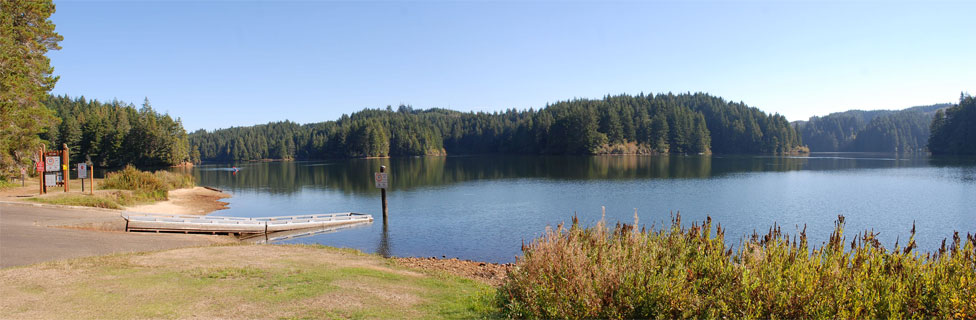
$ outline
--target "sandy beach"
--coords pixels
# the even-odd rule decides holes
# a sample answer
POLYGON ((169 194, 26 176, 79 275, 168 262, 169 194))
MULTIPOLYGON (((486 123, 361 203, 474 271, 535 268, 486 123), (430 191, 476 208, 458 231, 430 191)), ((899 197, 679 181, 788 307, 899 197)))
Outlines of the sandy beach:
POLYGON ((227 209, 228 202, 219 201, 222 199, 231 197, 229 194, 197 186, 193 188, 172 190, 168 194, 169 200, 149 204, 126 207, 127 211, 150 213, 173 214, 200 215, 205 215, 213 212, 219 210, 227 209))

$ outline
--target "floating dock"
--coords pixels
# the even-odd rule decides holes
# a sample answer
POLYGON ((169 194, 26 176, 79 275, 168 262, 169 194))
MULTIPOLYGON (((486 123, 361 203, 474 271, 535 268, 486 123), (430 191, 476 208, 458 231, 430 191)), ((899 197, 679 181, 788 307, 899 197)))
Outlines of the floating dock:
POLYGON ((276 232, 267 234, 263 234, 245 235, 240 237, 240 240, 252 243, 269 243, 307 237, 316 235, 332 233, 344 230, 358 228, 370 224, 370 222, 358 222, 346 224, 336 225, 322 228, 318 228, 300 229, 276 232))
POLYGON ((122 216, 126 221, 126 231, 168 232, 187 233, 229 234, 244 237, 294 230, 331 228, 336 226, 371 222, 373 219, 371 215, 351 212, 341 213, 302 215, 248 218, 242 217, 156 214, 128 212, 123 212, 122 216))

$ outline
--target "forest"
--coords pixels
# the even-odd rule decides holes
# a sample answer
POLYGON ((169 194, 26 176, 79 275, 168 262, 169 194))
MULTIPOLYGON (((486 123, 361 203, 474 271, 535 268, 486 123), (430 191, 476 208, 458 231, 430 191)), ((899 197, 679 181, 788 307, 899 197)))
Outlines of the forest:
POLYGON ((812 117, 807 121, 794 121, 794 126, 801 136, 804 143, 814 152, 884 152, 917 153, 926 151, 930 132, 929 126, 937 110, 949 107, 951 104, 936 104, 934 105, 913 107, 902 110, 873 110, 869 111, 853 110, 831 114, 820 117, 812 117))
POLYGON ((67 96, 50 96, 43 102, 61 121, 48 127, 39 137, 48 142, 47 149, 60 149, 63 143, 68 145, 71 163, 89 161, 100 167, 119 167, 129 164, 146 167, 177 165, 189 161, 189 147, 187 134, 179 119, 173 119, 168 115, 159 113, 152 109, 150 102, 147 98, 140 109, 136 109, 134 105, 117 101, 105 103, 80 97, 73 99, 67 96))
POLYGON ((464 154, 536 154, 677 153, 684 154, 713 153, 788 153, 802 150, 800 137, 783 116, 766 114, 758 109, 702 93, 668 94, 650 94, 606 96, 602 99, 577 99, 555 103, 540 109, 517 110, 511 109, 501 112, 461 112, 443 109, 414 109, 410 106, 388 107, 384 109, 366 109, 333 121, 301 125, 287 121, 247 127, 236 127, 211 131, 198 130, 189 135, 192 160, 225 161, 269 159, 307 159, 464 154))
POLYGON ((971 95, 961 94, 959 104, 947 109, 937 111, 931 123, 931 135, 929 139, 929 148, 932 154, 945 155, 976 155, 976 101, 971 95))

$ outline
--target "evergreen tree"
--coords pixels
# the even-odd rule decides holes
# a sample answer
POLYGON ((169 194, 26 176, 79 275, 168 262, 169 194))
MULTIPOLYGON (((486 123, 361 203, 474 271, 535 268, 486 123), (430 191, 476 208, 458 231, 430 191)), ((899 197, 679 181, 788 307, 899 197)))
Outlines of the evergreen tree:
POLYGON ((191 160, 189 140, 180 120, 154 111, 147 98, 139 111, 134 106, 116 101, 104 103, 94 100, 88 100, 83 97, 72 99, 66 96, 50 96, 43 102, 48 108, 65 121, 39 136, 49 141, 52 148, 59 148, 63 144, 68 144, 72 162, 85 161, 89 156, 95 165, 102 167, 117 167, 129 164, 140 166, 166 166, 179 164, 191 160))
POLYGON ((949 108, 943 113, 937 113, 933 120, 931 127, 931 135, 929 141, 929 148, 933 154, 970 155, 976 155, 976 100, 971 96, 962 94, 958 105, 949 108))
POLYGON ((664 116, 658 115, 652 119, 650 124, 651 126, 650 135, 648 139, 651 143, 652 148, 658 152, 667 153, 669 149, 668 136, 668 132, 670 131, 668 123, 664 116))
POLYGON ((57 119, 49 109, 43 107, 42 102, 58 80, 57 76, 52 75, 53 71, 46 53, 50 50, 60 50, 58 43, 64 38, 55 32, 55 25, 48 19, 55 11, 55 7, 51 0, 2 0, 0 4, 0 180, 19 173, 18 166, 29 166, 32 156, 43 142, 39 135, 47 128, 57 124, 57 119))

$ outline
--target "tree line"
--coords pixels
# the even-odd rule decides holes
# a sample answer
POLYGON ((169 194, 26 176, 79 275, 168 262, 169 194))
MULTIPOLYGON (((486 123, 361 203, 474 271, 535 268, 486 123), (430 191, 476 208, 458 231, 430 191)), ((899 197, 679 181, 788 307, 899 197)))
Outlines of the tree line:
POLYGON ((783 116, 766 114, 758 109, 702 93, 674 94, 609 96, 599 99, 577 99, 555 103, 540 109, 517 110, 511 109, 500 112, 464 112, 442 109, 417 109, 407 106, 367 109, 331 121, 301 125, 288 121, 210 131, 199 130, 190 134, 191 156, 194 160, 224 161, 270 159, 309 159, 460 154, 558 154, 639 153, 785 153, 800 150, 800 137, 783 116))
POLYGON ((934 154, 965 155, 976 155, 976 101, 971 95, 961 94, 959 104, 944 110, 938 110, 933 119, 931 125, 931 135, 928 142, 930 151, 934 154))
POLYGON ((914 107, 902 110, 874 110, 870 111, 856 110, 834 113, 820 117, 812 117, 807 121, 798 121, 793 124, 811 151, 820 152, 884 152, 917 153, 926 151, 930 132, 929 126, 936 111, 950 106, 950 104, 937 104, 933 105, 914 107))
POLYGON ((120 167, 130 163, 139 166, 170 166, 190 161, 188 136, 180 120, 155 111, 147 98, 138 110, 133 104, 116 101, 104 103, 95 100, 89 100, 83 97, 73 98, 65 96, 49 96, 43 103, 61 119, 60 123, 49 126, 39 137, 48 142, 48 149, 60 149, 63 143, 68 145, 71 162, 83 162, 88 160, 101 167, 120 167))

